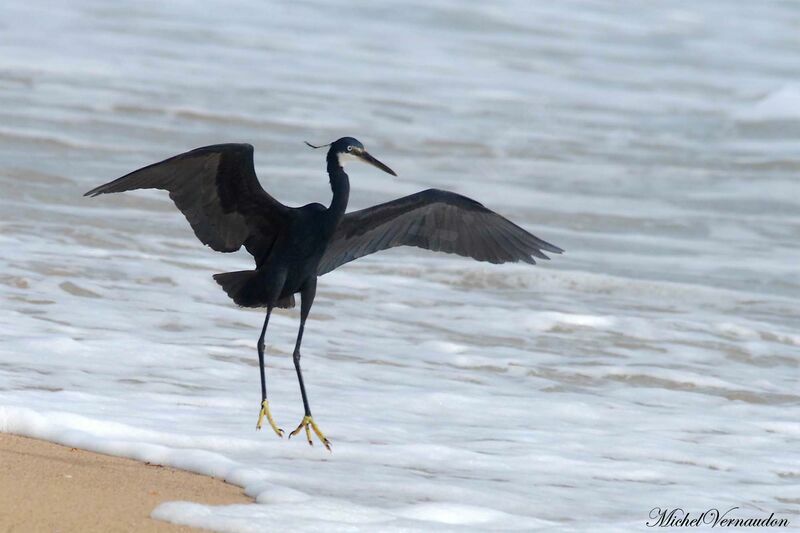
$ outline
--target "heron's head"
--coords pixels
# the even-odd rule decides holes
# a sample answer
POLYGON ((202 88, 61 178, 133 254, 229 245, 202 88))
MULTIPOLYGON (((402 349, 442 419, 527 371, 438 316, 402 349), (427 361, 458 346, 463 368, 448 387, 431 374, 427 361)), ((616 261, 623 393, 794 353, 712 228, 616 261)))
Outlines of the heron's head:
MULTIPOLYGON (((394 171, 368 153, 361 142, 352 137, 343 137, 329 144, 328 159, 335 157, 340 166, 344 167, 346 162, 353 161, 360 161, 374 166, 394 176, 397 176, 394 171)), ((313 148, 320 148, 327 145, 315 146, 307 142, 305 143, 313 148)))

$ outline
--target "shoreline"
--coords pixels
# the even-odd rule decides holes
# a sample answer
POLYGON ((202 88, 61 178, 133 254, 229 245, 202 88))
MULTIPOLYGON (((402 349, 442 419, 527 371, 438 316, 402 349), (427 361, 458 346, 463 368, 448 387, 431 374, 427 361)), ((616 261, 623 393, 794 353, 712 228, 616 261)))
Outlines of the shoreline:
POLYGON ((178 500, 217 505, 254 503, 253 499, 245 495, 242 489, 218 479, 173 468, 64 446, 50 442, 7 433, 0 433, 0 531, 18 532, 33 531, 105 531, 189 532, 202 530, 151 519, 149 514, 162 502, 178 500))

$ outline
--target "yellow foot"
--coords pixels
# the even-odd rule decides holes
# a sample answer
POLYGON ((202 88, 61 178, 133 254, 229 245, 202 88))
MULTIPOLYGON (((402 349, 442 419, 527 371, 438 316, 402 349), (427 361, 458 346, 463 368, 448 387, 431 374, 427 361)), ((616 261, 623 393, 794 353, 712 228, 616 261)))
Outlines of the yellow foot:
POLYGON ((313 430, 314 432, 324 445, 328 451, 331 451, 331 444, 318 427, 311 416, 304 416, 304 418, 295 430, 290 433, 289 438, 296 435, 304 428, 309 445, 313 445, 310 431, 313 430))
POLYGON ((269 404, 267 400, 263 400, 257 423, 256 429, 259 430, 261 429, 263 419, 266 417, 270 425, 277 435, 282 438, 284 433, 282 429, 278 428, 272 417, 269 407, 269 404))

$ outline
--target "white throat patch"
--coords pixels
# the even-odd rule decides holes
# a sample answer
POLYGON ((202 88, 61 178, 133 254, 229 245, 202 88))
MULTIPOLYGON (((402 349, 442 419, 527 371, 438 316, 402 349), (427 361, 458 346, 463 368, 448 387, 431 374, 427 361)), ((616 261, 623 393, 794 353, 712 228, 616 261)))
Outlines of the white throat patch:
POLYGON ((345 162, 354 161, 360 160, 355 156, 350 153, 343 152, 337 154, 339 166, 343 168, 345 167, 345 162))

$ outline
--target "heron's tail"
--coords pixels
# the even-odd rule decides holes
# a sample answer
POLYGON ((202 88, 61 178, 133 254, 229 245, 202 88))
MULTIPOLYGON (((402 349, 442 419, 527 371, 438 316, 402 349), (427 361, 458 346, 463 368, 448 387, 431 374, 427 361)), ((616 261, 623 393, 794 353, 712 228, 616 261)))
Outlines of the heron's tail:
MULTIPOLYGON (((267 307, 267 303, 264 299, 266 289, 262 273, 252 270, 215 274, 213 277, 226 293, 237 305, 245 307, 267 307)), ((282 308, 293 308, 295 304, 294 294, 277 301, 275 306, 282 308)))

